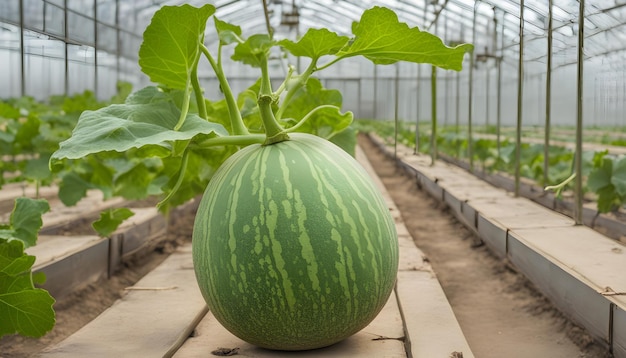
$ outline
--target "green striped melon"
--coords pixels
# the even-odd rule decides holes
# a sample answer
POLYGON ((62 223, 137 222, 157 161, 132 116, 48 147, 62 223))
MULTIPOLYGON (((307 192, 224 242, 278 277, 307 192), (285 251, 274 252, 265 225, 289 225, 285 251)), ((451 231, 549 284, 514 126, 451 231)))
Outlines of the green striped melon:
POLYGON ((253 145, 238 151, 219 168, 210 182, 199 206, 194 226, 192 249, 196 276, 202 293, 215 317, 230 332, 249 343, 262 347, 281 350, 305 350, 331 345, 359 331, 375 318, 387 301, 394 286, 398 263, 398 245, 394 222, 382 197, 368 175, 354 159, 332 143, 312 135, 295 133, 289 140, 267 146, 253 145))

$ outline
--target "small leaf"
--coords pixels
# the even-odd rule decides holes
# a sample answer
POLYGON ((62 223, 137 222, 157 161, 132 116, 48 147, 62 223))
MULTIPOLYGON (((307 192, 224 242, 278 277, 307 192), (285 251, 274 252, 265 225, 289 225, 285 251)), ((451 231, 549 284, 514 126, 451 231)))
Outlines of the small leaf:
POLYGON ((119 226, 123 221, 133 216, 134 212, 127 208, 112 208, 104 211, 100 213, 100 219, 96 221, 92 224, 93 228, 97 231, 99 235, 103 237, 107 237, 111 235, 119 226))
POLYGON ((376 64, 390 64, 400 61, 405 61, 419 63, 429 63, 445 69, 461 70, 464 54, 472 50, 473 46, 469 44, 462 44, 455 47, 449 47, 444 45, 441 39, 416 27, 410 29, 407 24, 399 22, 396 14, 391 10, 381 7, 373 7, 363 13, 360 22, 353 24, 354 41, 335 55, 346 57, 361 55, 367 58, 376 64))
POLYGON ((354 157, 356 156, 357 135, 357 131, 352 127, 348 127, 330 138, 329 140, 341 148, 349 154, 354 157))
POLYGON ((14 238, 20 240, 24 243, 25 247, 29 247, 35 245, 37 239, 37 235, 43 224, 41 216, 50 209, 48 202, 43 199, 34 199, 23 197, 15 199, 15 206, 10 219, 10 225, 13 232, 14 238))
POLYGON ((611 179, 611 183, 615 186, 616 191, 621 197, 626 199, 626 156, 624 156, 619 159, 616 159, 613 166, 613 171, 611 179))
POLYGON ((222 44, 227 45, 233 43, 239 42, 242 32, 241 27, 220 20, 216 17, 214 17, 214 21, 216 29, 219 37, 222 44))
POLYGON ((605 157, 601 160, 596 163, 600 165, 593 169, 589 175, 587 181, 587 185, 592 191, 597 192, 601 189, 611 185, 611 179, 613 171, 613 161, 609 157, 605 157))
POLYGON ((24 177, 33 180, 43 180, 50 179, 52 176, 48 163, 49 163, 49 155, 42 154, 39 158, 28 160, 25 165, 23 173, 24 177))
POLYGON ((308 57, 313 59, 317 59, 325 55, 331 55, 336 53, 349 41, 349 37, 339 35, 326 29, 309 29, 301 39, 296 42, 287 39, 281 40, 278 44, 288 50, 292 55, 300 57, 308 57))
POLYGON ((93 188, 93 185, 79 176, 76 172, 69 172, 62 177, 59 186, 59 190, 58 195, 63 204, 67 206, 73 206, 86 196, 88 190, 93 188))
POLYGON ((250 37, 243 43, 238 44, 235 48, 234 54, 231 58, 235 61, 240 61, 254 67, 261 67, 263 62, 267 57, 271 47, 272 47, 273 43, 269 36, 265 34, 258 34, 250 37))
POLYGON ((208 4, 198 8, 186 4, 181 6, 163 6, 153 16, 151 22, 145 30, 139 52, 139 64, 143 72, 150 77, 151 81, 164 84, 170 87, 180 89, 186 89, 199 52, 200 39, 204 33, 208 19, 215 11, 215 6, 208 4))

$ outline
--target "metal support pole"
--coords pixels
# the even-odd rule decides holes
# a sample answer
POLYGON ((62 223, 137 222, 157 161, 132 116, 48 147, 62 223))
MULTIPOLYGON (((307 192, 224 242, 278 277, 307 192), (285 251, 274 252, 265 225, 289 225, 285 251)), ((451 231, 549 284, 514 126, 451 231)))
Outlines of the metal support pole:
MULTIPOLYGON (((469 161, 469 167, 470 171, 473 171, 473 162, 472 139, 472 128, 473 106, 473 80, 475 60, 475 54, 474 49, 470 53, 470 63, 469 78, 468 109, 468 142, 467 153, 469 161)), ((476 24, 477 12, 478 0, 474 4, 473 12, 472 33, 472 43, 475 43, 476 37, 476 24)))
POLYGON ((69 56, 68 39, 69 41, 68 34, 68 10, 67 8, 68 4, 68 0, 64 0, 64 45, 65 59, 65 63, 64 72, 65 70, 64 78, 65 82, 64 87, 64 94, 69 96, 69 56))
POLYGON ((504 15, 501 24, 501 28, 499 56, 496 57, 497 65, 497 117, 496 134, 497 148, 498 158, 501 154, 501 128, 502 106, 502 66, 504 50, 504 15))
POLYGON ((575 166, 575 171, 576 175, 575 180, 575 221, 577 225, 583 225, 583 220, 582 210, 583 208, 583 195, 582 170, 582 149, 583 115, 583 93, 584 47, 584 30, 585 8, 585 0, 579 0, 578 50, 577 67, 577 114, 576 137, 575 166))
POLYGON ((521 156, 521 141, 523 106, 523 91, 524 73, 523 69, 524 37, 524 0, 520 0, 520 12, 519 35, 519 49, 518 72, 518 88, 517 111, 516 143, 515 158, 515 184, 514 193, 515 197, 518 197, 520 193, 520 178, 521 156))
POLYGON ((378 119, 377 112, 377 99, 378 95, 377 91, 378 87, 378 82, 377 65, 374 65, 374 78, 373 105, 373 113, 374 119, 378 119))
POLYGON ((98 20, 98 9, 97 0, 93 0, 94 16, 94 92, 97 99, 99 94, 98 77, 98 20))
POLYGON ((24 26, 25 28, 24 19, 24 0, 19 0, 19 10, 20 32, 20 68, 20 82, 21 86, 20 93, 21 97, 26 95, 26 84, 25 73, 26 75, 25 66, 25 49, 24 26))
POLYGON ((394 121, 395 125, 394 140, 394 158, 397 158, 397 144, 398 140, 399 122, 399 63, 396 63, 395 67, 396 71, 395 70, 394 93, 394 121))
POLYGON ((415 126, 416 124, 415 131, 415 148, 414 153, 416 154, 419 152, 420 140, 419 122, 420 118, 420 83, 421 65, 417 63, 417 69, 416 92, 416 117, 415 126))
POLYGON ((431 155, 431 165, 435 165, 437 157, 437 66, 431 66, 431 101, 431 149, 430 147, 431 155))
POLYGON ((546 85, 546 93, 545 98, 546 102, 544 142, 544 162, 543 185, 548 185, 549 181, 548 170, 549 172, 549 157, 550 137, 551 115, 551 85, 552 57, 553 35, 553 0, 549 0, 548 5, 549 9, 548 14, 547 53, 546 85))

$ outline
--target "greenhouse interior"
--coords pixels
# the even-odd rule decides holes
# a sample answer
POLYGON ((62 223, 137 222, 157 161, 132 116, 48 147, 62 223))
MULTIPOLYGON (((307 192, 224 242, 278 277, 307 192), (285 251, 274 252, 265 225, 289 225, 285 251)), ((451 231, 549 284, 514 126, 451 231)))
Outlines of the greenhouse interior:
POLYGON ((5 0, 0 2, 0 250, 0 358, 29 357, 373 357, 460 358, 477 357, 626 358, 626 42, 626 1, 618 0, 5 0))

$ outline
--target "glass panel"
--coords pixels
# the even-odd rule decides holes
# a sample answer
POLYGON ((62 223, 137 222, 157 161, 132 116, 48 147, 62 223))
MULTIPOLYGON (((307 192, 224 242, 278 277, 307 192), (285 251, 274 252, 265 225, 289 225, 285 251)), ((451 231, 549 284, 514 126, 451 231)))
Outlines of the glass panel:
POLYGON ((3 65, 0 68, 0 81, 3 85, 0 88, 0 98, 16 97, 21 94, 21 64, 20 37, 19 27, 0 22, 0 61, 3 65))
POLYGON ((115 25, 116 4, 116 0, 98 0, 97 5, 97 18, 99 22, 115 25))
POLYGON ((24 22, 25 26, 32 29, 43 30, 44 17, 43 13, 44 8, 44 4, 42 0, 23 0, 24 12, 24 22))
POLYGON ((68 45, 68 94, 73 94, 89 90, 93 91, 95 87, 95 52, 93 47, 76 45, 68 45))
POLYGON ((49 32, 56 35, 64 36, 65 28, 65 15, 63 9, 54 5, 46 4, 45 11, 45 31, 49 32))
POLYGON ((98 58, 97 77, 97 83, 98 87, 96 91, 99 99, 104 100, 108 100, 117 93, 116 86, 118 76, 117 73, 117 64, 116 57, 104 51, 98 51, 97 54, 98 58))
POLYGON ((85 16, 94 18, 94 0, 67 0, 67 5, 68 9, 73 10, 85 16))
POLYGON ((4 20, 17 23, 19 20, 19 0, 6 0, 0 2, 0 20, 4 20))
POLYGON ((141 41, 142 39, 128 33, 122 32, 120 35, 120 49, 121 56, 127 57, 133 59, 138 58, 138 53, 141 41))
POLYGON ((113 53, 117 52, 117 30, 107 25, 97 24, 97 48, 107 50, 113 53))
POLYGON ((25 93, 38 99, 42 100, 46 99, 53 94, 63 94, 65 89, 65 46, 62 41, 51 39, 45 36, 29 31, 25 31, 25 48, 24 61, 25 93))
POLYGON ((94 21, 86 17, 74 13, 68 12, 68 38, 90 45, 94 44, 94 21))

